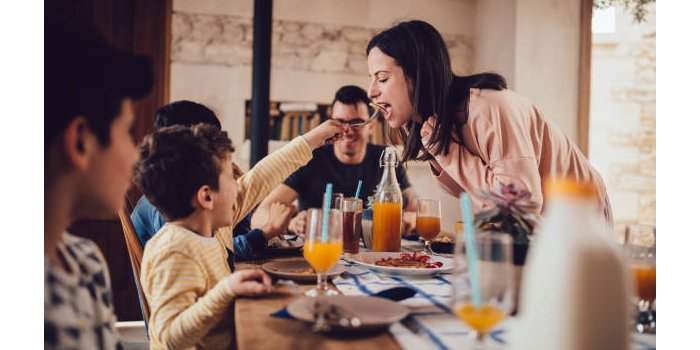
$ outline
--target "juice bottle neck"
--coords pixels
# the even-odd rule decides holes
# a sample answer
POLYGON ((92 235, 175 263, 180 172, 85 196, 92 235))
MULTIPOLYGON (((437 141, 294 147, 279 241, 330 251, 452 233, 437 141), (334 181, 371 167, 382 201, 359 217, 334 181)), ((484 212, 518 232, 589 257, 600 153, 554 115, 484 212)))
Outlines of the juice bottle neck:
POLYGON ((384 166, 383 174, 378 187, 377 192, 374 197, 374 202, 396 202, 401 203, 402 200, 401 195, 401 190, 396 176, 395 167, 391 166, 384 166))

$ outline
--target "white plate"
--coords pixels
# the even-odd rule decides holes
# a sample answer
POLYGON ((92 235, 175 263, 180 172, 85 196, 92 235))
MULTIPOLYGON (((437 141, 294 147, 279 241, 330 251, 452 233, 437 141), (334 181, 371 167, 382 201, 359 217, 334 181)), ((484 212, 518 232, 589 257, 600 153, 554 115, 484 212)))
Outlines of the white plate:
POLYGON ((439 268, 409 268, 382 266, 374 265, 376 261, 386 257, 397 258, 403 253, 397 252, 361 252, 347 257, 348 260, 357 264, 368 268, 374 271, 391 275, 429 276, 437 274, 450 272, 454 268, 454 263, 452 258, 434 255, 430 256, 430 262, 442 262, 443 266, 439 268))
POLYGON ((362 322, 362 326, 356 330, 366 330, 386 328, 393 323, 401 320, 409 314, 409 309, 405 306, 387 299, 377 297, 363 296, 350 296, 338 295, 340 296, 303 297, 294 301, 287 306, 288 312, 294 317, 303 321, 310 322, 314 322, 314 302, 321 301, 331 304, 337 305, 342 308, 349 311, 362 322))

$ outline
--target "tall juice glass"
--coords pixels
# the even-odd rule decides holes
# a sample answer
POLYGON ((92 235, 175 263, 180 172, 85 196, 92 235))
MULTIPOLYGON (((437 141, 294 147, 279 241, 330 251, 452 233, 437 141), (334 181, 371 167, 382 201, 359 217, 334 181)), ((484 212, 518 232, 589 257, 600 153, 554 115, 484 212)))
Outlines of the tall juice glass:
POLYGON ((307 216, 307 225, 306 240, 304 246, 304 257, 317 274, 317 286, 306 293, 308 296, 331 295, 336 295, 339 293, 328 286, 327 279, 327 273, 338 263, 343 251, 342 216, 342 211, 335 209, 329 210, 328 231, 324 238, 322 231, 322 219, 323 213, 321 209, 309 209, 307 216))
POLYGON ((420 199, 418 203, 418 210, 416 220, 416 230, 424 241, 426 253, 430 254, 434 254, 429 243, 441 232, 441 208, 439 200, 427 199, 420 199))
POLYGON ((655 304, 656 284, 656 245, 656 230, 653 225, 628 225, 625 229, 625 252, 633 280, 635 289, 635 298, 633 301, 635 306, 636 312, 634 323, 634 327, 637 332, 642 333, 655 334, 656 328, 656 308, 655 304))
POLYGON ((361 199, 357 198, 344 198, 342 206, 343 218, 343 248, 345 253, 357 254, 359 251, 360 240, 362 236, 362 215, 363 203, 361 199))
POLYGON ((469 326, 476 334, 475 349, 485 349, 486 336, 513 311, 515 303, 515 291, 513 274, 514 272, 512 260, 512 240, 509 235, 489 233, 477 235, 476 240, 477 256, 475 266, 470 266, 465 249, 463 234, 457 232, 455 248, 455 267, 452 278, 453 297, 452 304, 455 315, 469 326), (471 275, 478 280, 478 287, 471 285, 471 275))
POLYGON ((344 194, 342 193, 333 193, 331 199, 331 208, 334 209, 342 210, 342 203, 344 198, 344 194))

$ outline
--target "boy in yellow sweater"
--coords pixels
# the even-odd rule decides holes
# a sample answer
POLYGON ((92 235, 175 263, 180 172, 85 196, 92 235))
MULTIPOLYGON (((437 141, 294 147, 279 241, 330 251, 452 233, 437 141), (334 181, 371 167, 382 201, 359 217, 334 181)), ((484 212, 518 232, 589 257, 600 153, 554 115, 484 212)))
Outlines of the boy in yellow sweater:
POLYGON ((271 291, 270 277, 258 270, 232 272, 232 240, 231 227, 249 212, 277 185, 290 174, 311 159, 313 150, 343 131, 340 123, 330 120, 292 142, 264 159, 237 181, 234 180, 231 157, 234 150, 227 133, 203 124, 192 127, 175 126, 160 130, 146 138, 140 149, 141 158, 136 168, 135 180, 146 196, 169 221, 146 245, 142 265, 141 280, 150 309, 149 330, 151 349, 230 349, 233 335, 233 301, 235 297, 260 295, 271 291))

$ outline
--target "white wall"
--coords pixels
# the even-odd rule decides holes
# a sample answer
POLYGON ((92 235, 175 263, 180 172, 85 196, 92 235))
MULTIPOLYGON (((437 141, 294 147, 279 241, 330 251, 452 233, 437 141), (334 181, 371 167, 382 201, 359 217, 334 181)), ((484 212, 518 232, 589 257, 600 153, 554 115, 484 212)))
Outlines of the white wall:
POLYGON ((546 118, 562 129, 573 140, 577 141, 578 135, 577 119, 578 107, 578 81, 580 33, 580 14, 581 0, 531 0, 523 1, 501 0, 477 0, 476 4, 475 71, 496 71, 505 76, 511 88, 535 102, 542 110, 546 118))
POLYGON ((546 117, 557 124, 570 138, 577 141, 577 122, 579 86, 578 74, 579 70, 580 20, 580 0, 529 0, 527 1, 517 1, 516 22, 516 59, 514 89, 525 95, 538 104, 546 117))
POLYGON ((516 11, 515 1, 511 0, 476 0, 474 65, 477 72, 491 71, 503 75, 509 83, 513 83, 515 76, 515 39, 516 11))

